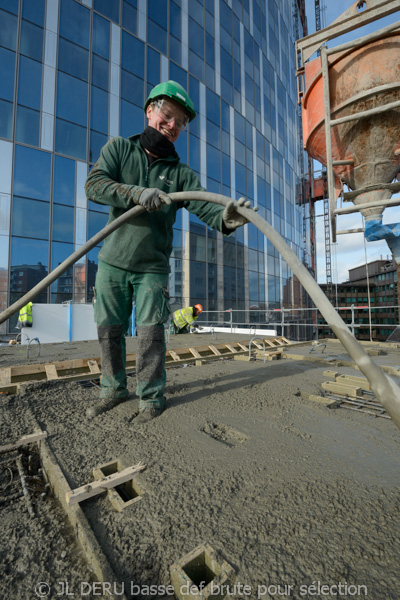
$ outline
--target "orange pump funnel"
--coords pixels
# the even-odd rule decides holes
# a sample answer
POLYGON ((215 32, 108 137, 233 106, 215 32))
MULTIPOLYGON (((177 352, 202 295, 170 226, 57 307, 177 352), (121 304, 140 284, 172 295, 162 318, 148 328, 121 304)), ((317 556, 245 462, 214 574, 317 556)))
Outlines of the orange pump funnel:
MULTIPOLYGON (((330 109, 330 119, 333 120, 386 105, 400 100, 400 33, 395 32, 357 48, 334 54, 328 56, 330 109)), ((390 184, 400 171, 400 106, 379 113, 332 126, 332 161, 353 160, 353 165, 342 165, 333 167, 335 175, 352 190, 361 190, 371 185, 390 184)), ((304 146, 309 155, 323 164, 327 165, 327 155, 325 133, 325 117, 321 60, 319 57, 305 64, 305 91, 302 101, 303 134, 304 146)), ((377 200, 390 198, 391 192, 387 189, 361 193, 353 200, 354 204, 363 204, 377 200)), ((379 216, 383 211, 383 207, 360 210, 365 217, 379 216)))

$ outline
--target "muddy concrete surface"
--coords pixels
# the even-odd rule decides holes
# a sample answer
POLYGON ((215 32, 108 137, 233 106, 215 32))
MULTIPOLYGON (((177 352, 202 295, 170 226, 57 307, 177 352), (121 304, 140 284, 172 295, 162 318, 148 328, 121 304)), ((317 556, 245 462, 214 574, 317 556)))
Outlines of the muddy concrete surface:
MULTIPOLYGON (((93 481, 93 468, 118 458, 125 467, 142 461, 147 468, 135 478, 144 492, 140 500, 117 513, 106 493, 82 502, 82 508, 117 578, 112 584, 115 598, 123 591, 128 599, 170 598, 170 566, 201 544, 207 543, 236 570, 236 580, 225 590, 230 598, 369 598, 380 600, 399 599, 398 558, 400 554, 400 477, 399 464, 400 432, 392 421, 340 408, 333 410, 299 396, 299 392, 321 395, 321 383, 328 379, 323 373, 327 368, 360 376, 354 368, 337 366, 337 360, 350 360, 339 343, 329 342, 326 348, 304 345, 290 351, 313 360, 283 360, 271 361, 216 360, 198 367, 190 365, 167 370, 168 409, 158 418, 145 425, 134 424, 139 402, 134 395, 135 378, 128 377, 132 398, 93 420, 85 419, 85 409, 97 400, 98 388, 77 383, 50 382, 25 385, 19 395, 0 396, 0 433, 2 445, 32 432, 37 424, 48 433, 48 441, 72 489, 93 481)), ((95 579, 55 497, 39 490, 31 494, 36 517, 30 517, 22 494, 0 505, 0 566, 2 599, 34 599, 50 589, 48 597, 101 597, 102 587, 94 587, 95 579)), ((26 359, 26 346, 0 347, 0 367, 99 356, 97 341, 42 345, 39 355, 26 359)), ((218 335, 216 341, 209 335, 171 335, 170 348, 232 341, 244 336, 218 335)), ((16 487, 18 476, 10 456, 0 455, 0 498, 9 494, 10 468, 16 487)), ((378 364, 399 367, 399 349, 388 348, 385 355, 374 357, 378 364)), ((136 339, 128 339, 128 352, 135 352, 136 339)))

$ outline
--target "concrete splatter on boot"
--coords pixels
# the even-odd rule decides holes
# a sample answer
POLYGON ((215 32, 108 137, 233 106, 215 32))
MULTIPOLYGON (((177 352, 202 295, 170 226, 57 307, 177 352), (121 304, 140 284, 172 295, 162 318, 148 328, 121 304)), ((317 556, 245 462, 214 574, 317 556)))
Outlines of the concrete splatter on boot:
POLYGON ((89 407, 86 411, 86 417, 91 419, 97 416, 110 410, 127 399, 127 397, 120 398, 101 398, 98 403, 93 406, 89 407))
POLYGON ((140 424, 144 424, 152 420, 162 414, 162 413, 164 409, 150 408, 145 408, 141 410, 140 410, 137 416, 136 417, 133 421, 133 423, 140 424))
POLYGON ((138 340, 138 348, 136 360, 137 394, 140 398, 139 407, 139 413, 137 417, 133 419, 133 423, 141 424, 146 423, 160 415, 165 408, 166 401, 164 396, 166 376, 165 373, 165 353, 164 326, 137 326, 138 340))

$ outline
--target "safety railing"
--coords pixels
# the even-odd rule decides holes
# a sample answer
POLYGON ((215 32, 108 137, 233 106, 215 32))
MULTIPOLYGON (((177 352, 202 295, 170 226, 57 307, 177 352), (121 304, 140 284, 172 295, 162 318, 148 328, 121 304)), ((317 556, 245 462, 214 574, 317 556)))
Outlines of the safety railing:
MULTIPOLYGON (((233 333, 240 329, 248 331, 249 335, 255 335, 258 330, 276 330, 276 335, 284 336, 293 341, 316 340, 321 336, 333 335, 329 326, 319 313, 318 308, 287 308, 281 307, 273 309, 260 309, 256 310, 230 309, 219 311, 203 311, 197 322, 201 327, 210 328, 224 328, 233 333)), ((347 307, 335 307, 356 338, 381 341, 385 339, 399 326, 399 305, 373 306, 351 304, 347 307), (390 320, 395 322, 384 322, 390 320)))

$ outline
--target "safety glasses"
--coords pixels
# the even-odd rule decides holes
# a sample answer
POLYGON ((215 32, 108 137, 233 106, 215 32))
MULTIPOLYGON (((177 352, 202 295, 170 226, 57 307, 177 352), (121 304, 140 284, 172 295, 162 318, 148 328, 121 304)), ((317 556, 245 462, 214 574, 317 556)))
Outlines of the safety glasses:
POLYGON ((187 116, 175 106, 168 102, 168 100, 162 99, 156 99, 152 104, 152 105, 161 117, 168 123, 174 120, 176 128, 181 131, 185 131, 189 120, 188 116, 187 116))

